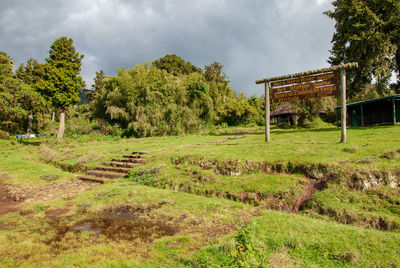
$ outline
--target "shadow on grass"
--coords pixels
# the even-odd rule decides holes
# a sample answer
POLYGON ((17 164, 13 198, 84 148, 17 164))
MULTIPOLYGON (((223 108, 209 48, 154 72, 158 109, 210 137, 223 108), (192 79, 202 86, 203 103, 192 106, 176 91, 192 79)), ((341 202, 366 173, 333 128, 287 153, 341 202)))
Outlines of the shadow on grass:
POLYGON ((25 144, 23 145, 39 146, 43 143, 43 141, 39 141, 25 140, 18 140, 18 143, 25 144))
MULTIPOLYGON (((335 128, 319 128, 315 129, 301 128, 289 128, 275 129, 271 130, 271 133, 278 134, 292 133, 303 132, 314 132, 318 133, 329 132, 338 132, 342 129, 339 127, 335 128)), ((396 127, 394 126, 389 126, 385 125, 387 126, 376 126, 356 127, 347 127, 348 130, 363 131, 365 131, 377 129, 386 129, 396 127)))

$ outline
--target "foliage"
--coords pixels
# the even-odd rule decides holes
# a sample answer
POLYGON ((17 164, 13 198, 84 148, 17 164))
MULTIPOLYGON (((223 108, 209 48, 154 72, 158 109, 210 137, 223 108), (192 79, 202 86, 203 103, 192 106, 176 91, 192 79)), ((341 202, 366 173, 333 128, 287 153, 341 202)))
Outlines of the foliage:
POLYGON ((103 82, 106 77, 104 72, 105 71, 101 70, 98 73, 96 70, 96 75, 94 79, 94 83, 92 86, 92 90, 85 93, 85 95, 91 102, 95 97, 95 93, 96 91, 100 91, 103 86, 103 82))
POLYGON ((161 70, 164 70, 171 74, 176 76, 179 75, 184 74, 182 75, 187 75, 194 72, 201 73, 202 71, 201 69, 193 65, 188 61, 187 62, 178 56, 174 54, 170 55, 170 54, 152 62, 152 66, 153 66, 161 70))
POLYGON ((66 37, 61 37, 56 39, 50 47, 49 55, 44 66, 44 75, 42 80, 36 86, 39 92, 40 92, 51 102, 53 106, 60 109, 60 123, 57 137, 62 138, 64 131, 64 117, 66 108, 79 102, 80 101, 79 92, 78 90, 84 87, 85 83, 79 75, 81 68, 81 62, 84 56, 77 53, 73 44, 73 40, 66 37))
POLYGON ((80 101, 78 91, 86 85, 79 74, 81 67, 81 62, 84 56, 77 53, 73 44, 73 40, 66 37, 61 37, 56 39, 50 47, 49 56, 46 60, 46 64, 44 66, 44 73, 43 80, 39 82, 37 86, 39 91, 50 100, 55 107, 60 108, 65 108, 77 103, 80 101))
POLYGON ((34 86, 40 82, 43 79, 44 75, 44 64, 42 64, 37 60, 33 58, 29 58, 25 66, 22 62, 16 71, 15 74, 18 79, 22 82, 29 85, 34 86))
POLYGON ((20 132, 26 125, 27 116, 32 113, 37 115, 36 122, 39 122, 42 118, 43 113, 46 108, 46 103, 42 96, 28 85, 22 84, 18 79, 13 78, 12 69, 12 61, 6 53, 0 51, 0 122, 2 122, 1 128, 13 132, 20 132))
POLYGON ((248 101, 244 100, 233 100, 218 108, 217 112, 220 122, 221 123, 226 122, 230 126, 234 126, 243 125, 256 122, 259 116, 259 112, 256 107, 252 106, 248 101))
POLYGON ((337 0, 332 2, 335 11, 327 11, 325 14, 336 21, 336 31, 333 36, 332 41, 333 45, 329 62, 334 65, 355 61, 359 63, 359 68, 349 71, 349 97, 353 97, 358 93, 362 92, 365 85, 370 83, 374 78, 378 86, 377 90, 380 95, 386 95, 385 89, 394 70, 400 71, 399 65, 400 53, 400 33, 399 29, 400 13, 400 2, 396 0, 337 0))
POLYGON ((65 136, 80 135, 86 135, 95 132, 100 132, 98 125, 95 121, 90 121, 90 113, 88 105, 80 105, 76 106, 69 107, 66 113, 69 123, 65 130, 65 136))
POLYGON ((226 75, 222 70, 223 69, 223 65, 221 63, 217 62, 213 62, 212 64, 208 65, 205 66, 204 76, 205 80, 211 82, 209 81, 223 82, 230 83, 227 80, 228 77, 226 75))
POLYGON ((303 100, 296 102, 292 102, 293 107, 296 109, 299 115, 298 121, 298 125, 302 127, 310 127, 315 120, 320 117, 320 114, 328 114, 333 112, 336 104, 335 100, 332 96, 323 98, 303 100))
POLYGON ((120 69, 117 75, 105 79, 101 90, 97 91, 94 100, 91 104, 94 117, 104 119, 113 126, 115 124, 126 131, 122 135, 140 137, 166 135, 175 135, 185 133, 192 133, 215 122, 215 102, 221 103, 232 96, 232 92, 229 87, 214 82, 210 84, 205 81, 202 74, 195 72, 185 75, 174 75, 153 66, 150 67, 146 64, 138 64, 131 70, 120 69))
POLYGON ((249 267, 248 262, 249 260, 254 259, 257 255, 257 249, 255 245, 255 222, 244 224, 242 220, 241 220, 238 227, 238 231, 235 237, 235 241, 233 249, 231 254, 234 259, 235 265, 242 267, 249 267))

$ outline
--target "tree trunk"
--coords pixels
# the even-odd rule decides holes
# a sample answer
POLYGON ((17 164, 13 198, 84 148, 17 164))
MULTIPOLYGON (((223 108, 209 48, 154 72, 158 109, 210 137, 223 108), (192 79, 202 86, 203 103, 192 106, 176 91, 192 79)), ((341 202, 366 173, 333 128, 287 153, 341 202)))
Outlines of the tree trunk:
POLYGON ((59 121, 59 128, 57 136, 57 138, 62 138, 64 133, 65 125, 65 108, 61 108, 60 112, 59 121))
POLYGON ((53 111, 52 114, 52 122, 54 122, 55 118, 55 111, 53 111))
POLYGON ((28 123, 27 130, 27 134, 32 134, 32 128, 33 116, 34 115, 30 114, 28 116, 28 123))

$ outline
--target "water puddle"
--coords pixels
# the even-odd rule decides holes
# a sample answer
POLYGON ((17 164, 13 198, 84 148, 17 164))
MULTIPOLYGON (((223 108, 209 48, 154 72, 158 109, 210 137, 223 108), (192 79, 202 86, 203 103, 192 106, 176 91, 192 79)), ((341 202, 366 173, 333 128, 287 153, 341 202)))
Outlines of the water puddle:
POLYGON ((95 236, 104 236, 108 239, 115 241, 132 241, 139 240, 143 242, 151 242, 155 239, 165 236, 171 236, 178 232, 178 229, 174 226, 166 224, 160 221, 156 221, 134 217, 133 218, 132 214, 128 215, 123 213, 116 216, 107 216, 88 218, 78 222, 72 226, 67 226, 65 222, 61 222, 57 219, 49 222, 50 226, 49 229, 55 230, 55 235, 44 242, 49 245, 55 243, 62 242, 66 234, 70 232, 74 233, 77 235, 81 233, 87 232, 95 236))

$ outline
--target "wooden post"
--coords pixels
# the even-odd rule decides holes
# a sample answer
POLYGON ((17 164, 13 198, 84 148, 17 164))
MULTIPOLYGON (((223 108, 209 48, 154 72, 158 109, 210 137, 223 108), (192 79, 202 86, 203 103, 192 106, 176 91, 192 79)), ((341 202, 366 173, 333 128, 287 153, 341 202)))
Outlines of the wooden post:
POLYGON ((392 100, 393 106, 393 123, 395 126, 397 121, 396 116, 396 110, 395 99, 392 100))
POLYGON ((360 104, 361 116, 361 125, 364 126, 364 117, 363 104, 360 104))
POLYGON ((340 70, 340 82, 341 102, 341 143, 346 143, 347 138, 346 121, 347 112, 346 97, 346 71, 344 68, 340 70))
POLYGON ((265 84, 265 141, 268 142, 270 141, 270 103, 269 88, 269 84, 268 80, 265 84))
POLYGON ((34 115, 30 113, 28 116, 28 123, 27 130, 27 134, 31 134, 33 133, 32 130, 33 116, 34 115))

